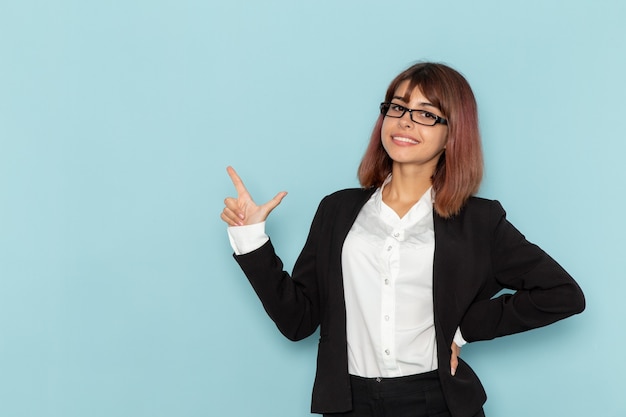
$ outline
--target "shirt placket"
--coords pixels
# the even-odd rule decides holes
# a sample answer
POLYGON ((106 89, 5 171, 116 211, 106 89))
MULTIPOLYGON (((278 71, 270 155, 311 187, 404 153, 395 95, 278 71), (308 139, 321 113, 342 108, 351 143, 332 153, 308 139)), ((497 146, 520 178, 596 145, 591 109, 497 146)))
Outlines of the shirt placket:
POLYGON ((384 244, 385 272, 382 277, 381 293, 381 315, 380 319, 381 337, 381 355, 387 376, 398 376, 399 372, 397 361, 397 356, 395 340, 395 321, 396 301, 395 290, 399 272, 400 245, 404 237, 403 231, 398 229, 393 229, 384 244))

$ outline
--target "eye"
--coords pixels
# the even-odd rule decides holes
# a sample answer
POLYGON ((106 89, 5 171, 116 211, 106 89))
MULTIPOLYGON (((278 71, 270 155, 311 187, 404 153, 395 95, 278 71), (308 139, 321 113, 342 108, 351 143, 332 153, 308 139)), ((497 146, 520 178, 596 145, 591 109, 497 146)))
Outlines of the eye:
POLYGON ((437 120, 437 116, 434 114, 427 111, 421 111, 418 113, 420 117, 427 119, 437 120))
POLYGON ((390 106, 390 110, 394 111, 395 112, 403 112, 405 111, 405 107, 401 105, 393 103, 391 103, 390 106))

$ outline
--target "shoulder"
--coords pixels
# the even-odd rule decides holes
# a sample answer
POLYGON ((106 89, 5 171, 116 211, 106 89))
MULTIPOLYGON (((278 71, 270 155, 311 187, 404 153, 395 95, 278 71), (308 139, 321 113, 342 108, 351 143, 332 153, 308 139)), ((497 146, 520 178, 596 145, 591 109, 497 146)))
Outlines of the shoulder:
POLYGON ((351 188, 337 191, 324 197, 320 203, 318 209, 318 215, 321 214, 326 213, 334 217, 340 217, 347 216, 351 217, 353 213, 357 213, 368 200, 375 191, 374 188, 365 189, 361 188, 351 188))
POLYGON ((472 196, 467 201, 464 207, 462 208, 461 213, 465 212, 469 214, 484 214, 482 215, 491 214, 502 215, 506 213, 500 202, 497 200, 488 199, 480 197, 472 196))
POLYGON ((492 200, 478 197, 470 197, 458 214, 449 218, 443 218, 436 215, 434 220, 435 224, 435 233, 439 238, 440 242, 447 241, 465 242, 465 245, 477 247, 490 247, 499 234, 499 231, 507 228, 510 223, 506 220, 506 214, 500 203, 496 200, 492 200))
POLYGON ((362 188, 350 188, 348 189, 343 189, 332 193, 324 197, 321 204, 334 206, 341 205, 364 202, 375 192, 376 188, 370 188, 366 189, 362 188))
POLYGON ((463 224, 472 224, 477 227, 484 227, 488 225, 492 227, 507 215, 499 201, 473 196, 468 199, 458 214, 448 219, 439 219, 446 223, 454 224, 458 223, 463 224))

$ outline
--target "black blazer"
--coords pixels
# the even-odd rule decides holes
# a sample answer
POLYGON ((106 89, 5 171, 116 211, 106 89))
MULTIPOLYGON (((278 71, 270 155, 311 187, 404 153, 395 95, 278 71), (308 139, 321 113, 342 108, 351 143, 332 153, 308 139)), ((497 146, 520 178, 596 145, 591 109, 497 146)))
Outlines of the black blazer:
MULTIPOLYGON (((447 220, 434 214, 435 243, 433 277, 434 317, 440 380, 449 409, 454 417, 474 417, 487 398, 478 377, 461 358, 455 377, 451 376, 449 365, 453 336, 459 325, 463 336, 469 342, 489 339, 546 325, 582 311, 585 305, 582 291, 566 271, 538 247, 530 243, 506 220, 504 211, 498 202, 471 197, 459 215, 447 220), (508 294, 491 298, 504 288, 516 290, 514 295, 508 294)), ((291 340, 300 340, 310 335, 321 325, 316 376, 313 390, 311 411, 315 413, 345 412, 351 409, 351 390, 348 369, 345 305, 342 274, 341 255, 343 243, 361 208, 373 193, 373 189, 348 189, 331 194, 323 199, 316 213, 305 245, 294 266, 292 277, 285 271, 270 241, 253 252, 235 257, 262 302, 265 309, 282 333, 291 340)))

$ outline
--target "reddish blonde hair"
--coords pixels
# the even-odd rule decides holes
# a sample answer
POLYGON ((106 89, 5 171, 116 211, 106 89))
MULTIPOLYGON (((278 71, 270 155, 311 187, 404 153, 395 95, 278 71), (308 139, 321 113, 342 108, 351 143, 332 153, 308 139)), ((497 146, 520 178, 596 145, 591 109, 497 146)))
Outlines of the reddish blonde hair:
MULTIPOLYGON (((391 101, 399 85, 409 79, 409 87, 407 91, 413 91, 417 86, 429 101, 442 111, 443 115, 448 121, 448 139, 445 151, 440 157, 432 179, 435 200, 434 209, 439 216, 446 218, 457 215, 469 197, 477 192, 482 179, 483 167, 483 160, 478 122, 477 107, 475 97, 466 79, 457 71, 445 65, 437 63, 417 63, 399 74, 390 84, 385 95, 385 101, 391 101)), ((368 147, 358 169, 358 179, 364 188, 380 187, 392 170, 392 161, 381 144, 381 129, 384 117, 380 115, 375 124, 368 147)))

